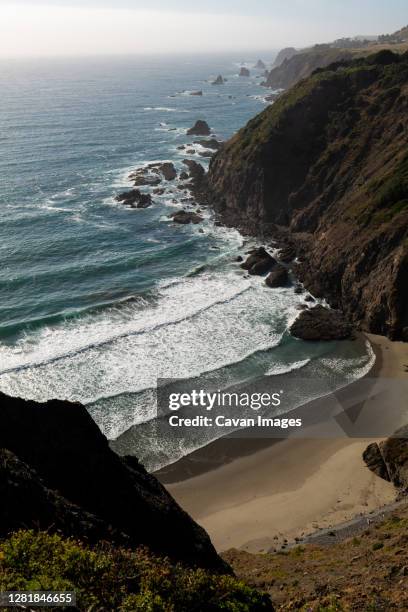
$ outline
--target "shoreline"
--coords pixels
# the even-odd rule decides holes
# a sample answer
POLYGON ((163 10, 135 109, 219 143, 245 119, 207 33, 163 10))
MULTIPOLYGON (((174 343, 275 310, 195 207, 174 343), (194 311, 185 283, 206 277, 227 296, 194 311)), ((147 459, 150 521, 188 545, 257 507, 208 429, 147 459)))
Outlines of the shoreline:
MULTIPOLYGON (((219 468, 237 459, 249 456, 296 435, 296 432, 287 431, 287 435, 283 437, 267 431, 264 437, 260 437, 251 430, 247 429, 247 437, 231 433, 214 440, 202 447, 195 450, 172 463, 153 472, 164 485, 172 485, 219 468)), ((284 414, 284 416, 294 418, 307 416, 309 422, 317 425, 329 417, 335 408, 327 407, 327 399, 334 393, 330 393, 308 401, 284 414)), ((338 389, 334 394, 339 397, 339 403, 348 404, 354 388, 365 379, 378 378, 383 362, 381 350, 370 339, 370 334, 360 334, 361 338, 366 338, 370 340, 370 344, 375 354, 375 359, 370 370, 359 379, 353 381, 338 389)), ((258 426, 256 432, 262 431, 258 426)))
POLYGON ((379 433, 386 424, 384 406, 394 406, 394 419, 403 418, 404 412, 403 400, 397 386, 383 383, 391 380, 408 381, 408 375, 404 370, 404 364, 408 362, 408 346, 401 342, 391 342, 387 338, 366 334, 376 352, 376 360, 370 372, 361 379, 352 383, 335 394, 336 401, 327 396, 306 404, 302 409, 319 413, 321 418, 306 427, 301 436, 293 435, 286 439, 259 439, 225 438, 216 441, 156 473, 181 506, 207 530, 218 551, 233 547, 255 552, 273 550, 295 539, 369 513, 394 501, 397 493, 392 484, 380 479, 367 469, 362 458, 362 452, 370 442, 387 437, 379 433), (367 422, 379 426, 379 431, 370 431, 370 435, 358 436, 359 428, 350 437, 339 426, 340 419, 333 419, 334 408, 340 404, 348 416, 356 411, 363 430, 367 432, 367 422))

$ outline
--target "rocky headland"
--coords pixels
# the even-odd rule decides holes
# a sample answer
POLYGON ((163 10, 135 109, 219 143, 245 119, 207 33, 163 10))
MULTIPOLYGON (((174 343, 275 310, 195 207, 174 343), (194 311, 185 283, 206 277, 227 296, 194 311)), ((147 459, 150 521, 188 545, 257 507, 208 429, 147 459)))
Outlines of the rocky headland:
POLYGON ((286 47, 282 49, 281 49, 277 55, 273 64, 272 68, 278 67, 279 66, 285 61, 291 59, 298 51, 293 47, 286 47))
POLYGON ((349 321, 368 331, 399 339, 408 339, 408 160, 407 156, 408 112, 408 54, 398 55, 386 50, 368 57, 339 62, 318 70, 277 99, 275 103, 253 119, 222 147, 211 161, 207 181, 209 198, 224 224, 238 227, 249 234, 272 238, 297 260, 293 267, 296 274, 315 297, 326 297, 332 307, 342 310, 349 321))
POLYGON ((347 50, 317 46, 316 47, 299 52, 291 48, 282 50, 278 56, 275 65, 267 75, 265 80, 262 84, 267 87, 274 89, 288 89, 302 79, 308 77, 312 72, 318 68, 323 68, 334 62, 347 60, 352 58, 352 53, 347 50))
POLYGON ((277 56, 271 70, 265 74, 266 79, 262 84, 273 89, 286 89, 292 86, 302 79, 311 75, 314 70, 325 67, 334 62, 345 61, 360 57, 364 57, 385 49, 390 49, 395 52, 402 53, 408 51, 408 40, 405 27, 395 33, 374 37, 341 38, 330 43, 320 44, 301 49, 290 47, 282 49, 277 56))

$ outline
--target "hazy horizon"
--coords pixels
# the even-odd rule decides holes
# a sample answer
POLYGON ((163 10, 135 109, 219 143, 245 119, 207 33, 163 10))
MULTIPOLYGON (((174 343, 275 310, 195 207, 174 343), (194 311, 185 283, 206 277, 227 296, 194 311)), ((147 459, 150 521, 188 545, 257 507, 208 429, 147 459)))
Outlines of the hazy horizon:
POLYGON ((377 35, 392 32, 404 26, 408 20, 405 0, 360 0, 358 10, 353 0, 333 1, 329 6, 326 0, 294 0, 287 2, 276 0, 254 0, 249 4, 240 0, 207 0, 204 6, 181 0, 175 0, 171 5, 163 0, 115 0, 55 0, 52 4, 43 0, 16 0, 12 3, 0 0, 0 58, 59 57, 122 55, 143 55, 246 52, 278 49, 285 46, 303 47, 344 37, 377 35))

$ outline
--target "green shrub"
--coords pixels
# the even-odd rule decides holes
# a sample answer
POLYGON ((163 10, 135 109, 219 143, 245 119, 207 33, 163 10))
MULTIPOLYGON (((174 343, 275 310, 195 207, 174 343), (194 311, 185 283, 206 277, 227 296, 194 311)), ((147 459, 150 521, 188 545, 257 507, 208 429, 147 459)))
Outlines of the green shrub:
POLYGON ((106 543, 93 548, 73 539, 68 539, 42 532, 19 531, 0 543, 0 590, 71 590, 77 593, 77 604, 80 610, 89 610, 127 612, 253 612, 272 610, 269 598, 232 576, 212 574, 202 569, 191 569, 178 564, 172 564, 169 559, 156 557, 144 548, 133 550, 116 547, 106 543))

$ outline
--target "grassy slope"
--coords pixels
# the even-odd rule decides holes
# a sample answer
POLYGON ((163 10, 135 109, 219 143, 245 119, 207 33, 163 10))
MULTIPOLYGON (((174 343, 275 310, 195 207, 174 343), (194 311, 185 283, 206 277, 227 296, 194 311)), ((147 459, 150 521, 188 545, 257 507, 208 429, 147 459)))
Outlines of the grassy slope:
POLYGON ((329 612, 354 610, 360 612, 385 612, 408 609, 408 509, 406 506, 391 514, 378 524, 370 525, 359 535, 329 546, 301 545, 288 551, 283 550, 275 554, 252 554, 242 551, 232 550, 224 553, 224 557, 232 566, 239 577, 247 580, 249 584, 270 593, 277 610, 298 610, 314 612, 329 612))

